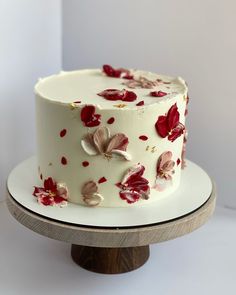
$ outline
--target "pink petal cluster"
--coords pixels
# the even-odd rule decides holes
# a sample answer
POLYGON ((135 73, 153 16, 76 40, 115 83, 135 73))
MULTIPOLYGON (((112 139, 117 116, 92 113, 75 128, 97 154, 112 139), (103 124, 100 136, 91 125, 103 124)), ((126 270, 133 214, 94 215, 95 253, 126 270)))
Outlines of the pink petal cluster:
POLYGON ((171 180, 173 175, 175 171, 174 170, 175 163, 172 159, 172 153, 171 151, 167 151, 167 152, 162 153, 159 158, 157 164, 157 177, 166 179, 167 180, 171 180))
POLYGON ((122 101, 131 102, 135 100, 136 100, 137 96, 134 92, 123 89, 124 90, 112 89, 107 89, 103 91, 97 94, 97 95, 101 96, 107 100, 114 101, 120 100, 122 101))
POLYGON ((82 147, 87 154, 91 155, 95 155, 99 154, 103 155, 109 159, 110 158, 115 155, 119 156, 127 160, 130 160, 130 156, 126 151, 129 142, 128 138, 125 134, 121 133, 114 134, 111 138, 109 130, 107 127, 98 127, 94 133, 89 133, 82 139, 81 143, 82 147))
POLYGON ((87 181, 83 186, 81 191, 83 200, 88 206, 96 206, 100 204, 103 200, 103 198, 98 192, 98 188, 97 184, 93 181, 87 181))
POLYGON ((143 174, 145 170, 144 166, 143 166, 139 164, 129 169, 121 182, 116 184, 121 190, 119 193, 121 199, 126 200, 126 202, 130 204, 135 202, 139 200, 139 199, 143 199, 147 200, 149 198, 150 190, 149 184, 148 180, 143 177, 143 174))
POLYGON ((34 187, 34 190, 33 195, 38 198, 37 199, 38 202, 46 206, 51 206, 58 205, 63 206, 67 205, 68 195, 68 190, 65 184, 63 183, 57 183, 50 177, 44 181, 44 187, 34 187))
POLYGON ((180 136, 182 135, 185 129, 185 126, 181 123, 179 121, 180 115, 176 104, 174 104, 169 110, 167 114, 162 116, 159 116, 157 121, 155 125, 156 130, 159 135, 164 138, 167 137, 169 141, 173 142, 174 141, 180 136))

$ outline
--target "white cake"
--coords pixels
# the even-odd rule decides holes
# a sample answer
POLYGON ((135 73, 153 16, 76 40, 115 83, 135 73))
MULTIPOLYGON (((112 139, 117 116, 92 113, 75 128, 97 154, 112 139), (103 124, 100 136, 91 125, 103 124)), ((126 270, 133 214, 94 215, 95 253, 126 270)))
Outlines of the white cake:
POLYGON ((182 78, 174 78, 144 71, 135 70, 115 69, 105 64, 102 69, 90 69, 59 73, 39 80, 35 87, 36 101, 38 170, 42 185, 35 188, 34 194, 40 203, 46 205, 65 205, 69 202, 87 206, 121 207, 136 206, 157 202, 160 198, 167 197, 177 189, 180 183, 181 169, 184 165, 184 156, 186 137, 185 120, 186 108, 188 100, 186 84, 182 78))

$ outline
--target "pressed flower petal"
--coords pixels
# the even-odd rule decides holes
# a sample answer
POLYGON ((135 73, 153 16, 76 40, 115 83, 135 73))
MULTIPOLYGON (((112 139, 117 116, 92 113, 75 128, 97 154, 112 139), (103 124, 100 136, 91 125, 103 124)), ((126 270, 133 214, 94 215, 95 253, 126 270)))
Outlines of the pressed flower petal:
POLYGON ((174 128, 175 128, 179 121, 180 113, 179 115, 178 109, 176 103, 169 109, 169 110, 167 114, 167 118, 169 130, 170 131, 174 128))
POLYGON ((44 184, 44 186, 45 190, 49 190, 53 192, 56 192, 56 184, 50 176, 48 179, 45 179, 44 184))
POLYGON ((159 116, 157 121, 155 125, 156 130, 159 135, 163 138, 165 138, 168 134, 169 130, 167 122, 167 117, 165 116, 159 116))
POLYGON ((38 204, 39 203, 46 206, 53 206, 55 204, 54 199, 53 197, 46 195, 43 195, 39 196, 37 200, 38 200, 38 204))
POLYGON ((114 135, 110 140, 106 149, 106 153, 111 153, 113 149, 114 150, 121 150, 126 151, 128 143, 129 143, 128 139, 125 134, 119 133, 115 135, 114 135))
POLYGON ((81 116, 81 120, 84 122, 90 121, 92 116, 95 114, 95 106, 91 105, 88 105, 82 108, 80 116, 81 116))
POLYGON ((96 192, 97 194, 98 189, 97 184, 93 181, 88 181, 90 182, 86 182, 83 186, 81 191, 82 193, 82 195, 86 196, 95 194, 96 192))
POLYGON ((87 195, 83 196, 83 201, 89 206, 97 206, 104 200, 103 196, 97 193, 92 194, 94 195, 87 195))
POLYGON ((176 139, 182 135, 185 129, 184 125, 182 123, 178 123, 176 127, 173 129, 172 130, 170 134, 168 136, 168 140, 170 140, 172 142, 176 140, 176 139))
POLYGON ((34 187, 34 191, 33 194, 36 198, 39 194, 41 194, 45 192, 45 188, 39 187, 34 187))
POLYGON ((124 90, 114 89, 107 89, 103 91, 97 94, 97 95, 101 96, 106 99, 109 100, 114 101, 119 100, 123 100, 123 99, 125 95, 125 90, 123 89, 124 90))
POLYGON ((157 163, 157 171, 161 169, 163 169, 164 164, 168 161, 170 161, 172 157, 172 152, 170 151, 166 151, 168 152, 163 152, 160 156, 157 163))
POLYGON ((106 127, 100 127, 98 128, 97 128, 93 135, 93 139, 94 145, 95 145, 97 149, 101 154, 105 152, 106 144, 107 140, 109 139, 110 135, 109 129, 106 127))
POLYGON ((121 184, 125 184, 131 177, 136 176, 142 176, 145 170, 144 166, 139 164, 136 165, 128 169, 121 182, 121 184))
POLYGON ((162 97, 167 95, 167 93, 162 91, 152 91, 152 93, 151 91, 149 95, 153 97, 162 97))
POLYGON ((89 155, 97 155, 98 153, 98 151, 93 141, 93 135, 89 133, 81 140, 81 145, 84 151, 89 155))

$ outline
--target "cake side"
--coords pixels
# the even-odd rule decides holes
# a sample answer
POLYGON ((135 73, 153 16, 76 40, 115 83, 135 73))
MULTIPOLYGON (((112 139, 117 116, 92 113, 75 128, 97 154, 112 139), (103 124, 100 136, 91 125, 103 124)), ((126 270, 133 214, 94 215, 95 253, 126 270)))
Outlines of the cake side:
MULTIPOLYGON (((77 89, 72 93, 68 89, 64 89, 64 94, 57 100, 47 87, 40 93, 40 83, 46 83, 43 79, 36 87, 36 107, 39 175, 42 180, 46 180, 50 177, 58 183, 65 187, 70 202, 91 206, 98 205, 108 207, 123 207, 133 205, 147 204, 166 196, 175 190, 179 184, 181 173, 181 162, 185 129, 185 120, 187 97, 187 87, 182 79, 168 78, 167 84, 160 84, 165 80, 158 75, 159 84, 149 88, 143 88, 137 83, 138 79, 123 79, 112 77, 106 77, 102 71, 94 70, 95 73, 107 81, 105 85, 97 86, 91 91, 94 98, 94 104, 92 98, 86 99, 85 93, 90 91, 87 84, 77 84, 77 89), (108 89, 126 90, 135 93, 136 99, 131 94, 132 101, 114 100, 110 96, 104 97, 98 94, 108 89), (158 94, 163 96, 150 96, 151 91, 158 94), (177 85, 170 89, 174 80, 177 85), (54 99, 48 98, 50 93, 54 99), (66 91, 71 93, 66 96, 66 91), (131 84, 136 81, 136 85, 131 84)), ((75 79, 76 71, 68 74, 62 73, 60 77, 69 75, 75 79)), ((54 80, 53 88, 57 88, 54 80)), ((150 78, 150 72, 146 75, 150 78)), ((70 86, 75 84, 66 83, 70 86)), ((93 72, 93 69, 86 72, 93 72)), ((85 79, 89 79, 88 74, 85 79)))

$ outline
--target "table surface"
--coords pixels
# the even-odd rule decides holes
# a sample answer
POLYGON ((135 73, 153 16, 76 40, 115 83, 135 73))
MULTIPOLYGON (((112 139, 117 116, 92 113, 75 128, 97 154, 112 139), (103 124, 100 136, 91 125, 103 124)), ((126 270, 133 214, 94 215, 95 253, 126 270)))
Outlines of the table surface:
POLYGON ((151 245, 151 254, 147 263, 141 268, 129 273, 116 275, 102 275, 89 272, 77 266, 70 257, 70 244, 50 239, 35 233, 29 230, 20 224, 10 215, 4 202, 0 202, 0 294, 24 295, 33 294, 67 295, 78 294, 84 295, 129 294, 141 295, 145 294, 182 295, 189 294, 194 295, 217 294, 234 294, 236 287, 235 283, 236 267, 236 210, 218 207, 214 215, 206 225, 188 235, 159 244, 151 245))

